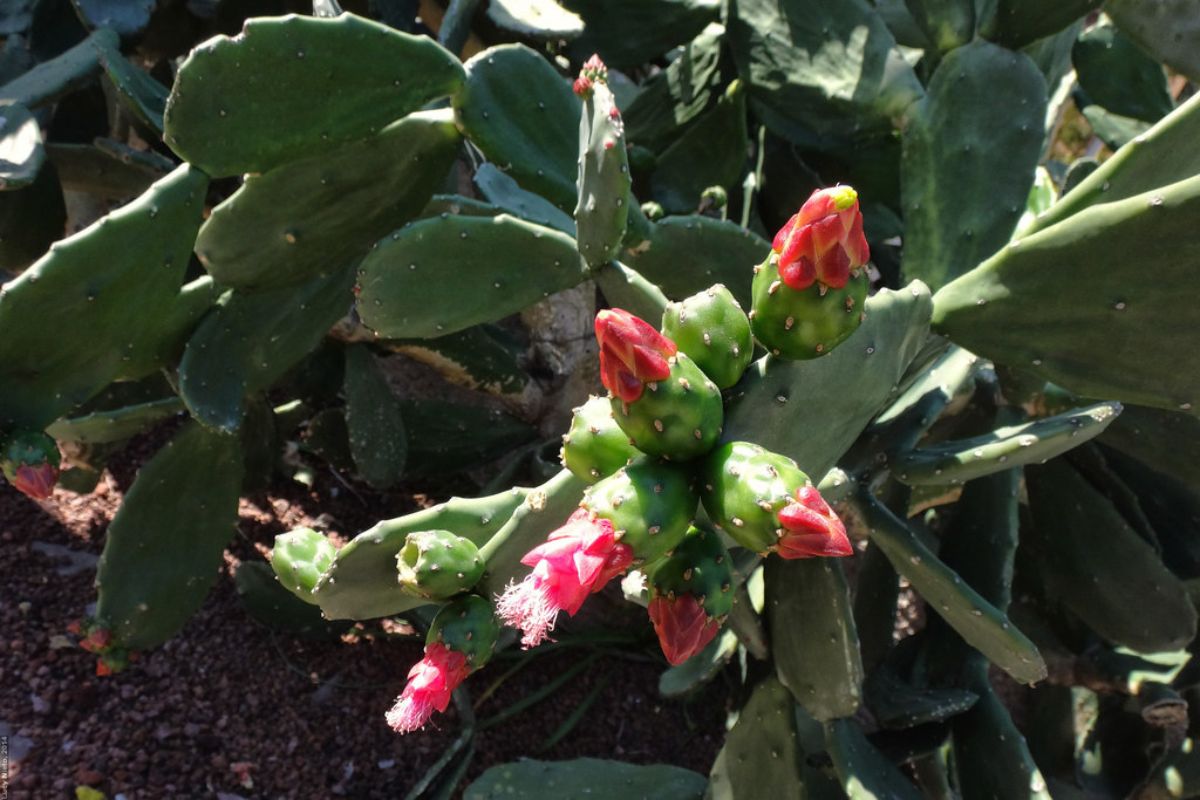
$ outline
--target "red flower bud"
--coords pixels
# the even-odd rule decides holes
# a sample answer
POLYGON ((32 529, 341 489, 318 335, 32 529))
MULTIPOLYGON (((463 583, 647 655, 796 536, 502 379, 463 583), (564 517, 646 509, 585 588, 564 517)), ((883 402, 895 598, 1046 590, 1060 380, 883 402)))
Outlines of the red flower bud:
POLYGON ((110 630, 98 628, 91 631, 80 643, 81 648, 89 652, 97 653, 107 649, 111 643, 112 637, 110 630))
POLYGON ((407 676, 408 682, 392 709, 386 715, 387 723, 399 733, 407 733, 422 728, 435 711, 442 712, 447 708, 454 690, 458 687, 471 671, 465 654, 448 648, 439 641, 426 645, 423 659, 413 666, 407 676))
POLYGON ((784 532, 778 543, 776 551, 781 557, 791 559, 825 556, 848 556, 854 553, 843 523, 814 486, 806 486, 796 491, 797 500, 780 511, 778 516, 784 532))
POLYGON ((831 288, 843 288, 848 281, 851 271, 866 264, 870 256, 863 230, 863 222, 856 191, 848 185, 815 190, 799 211, 777 232, 771 248, 779 258, 778 268, 784 285, 796 290, 806 289, 816 281, 831 288))
POLYGON ((581 97, 587 97, 592 90, 592 81, 584 75, 580 75, 573 83, 573 90, 575 94, 581 97))
POLYGON ((664 380, 671 374, 668 360, 678 352, 676 344, 659 333, 654 327, 623 309, 611 309, 598 312, 595 322, 595 333, 600 346, 600 370, 602 383, 612 394, 625 402, 634 402, 641 396, 645 383, 664 380))
POLYGON ((590 594, 601 590, 610 580, 628 569, 633 560, 632 548, 617 541, 611 521, 593 516, 584 508, 575 511, 564 525, 550 534, 546 542, 533 549, 520 562, 535 569, 521 584, 511 584, 496 601, 497 615, 509 626, 523 630, 522 644, 531 648, 544 640, 553 628, 559 612, 564 611, 573 616, 590 594))
POLYGON ((653 598, 648 607, 650 617, 664 654, 671 665, 681 664, 704 649, 715 636, 721 627, 721 621, 709 616, 702 605, 693 594, 687 593, 672 598, 661 594, 653 598))

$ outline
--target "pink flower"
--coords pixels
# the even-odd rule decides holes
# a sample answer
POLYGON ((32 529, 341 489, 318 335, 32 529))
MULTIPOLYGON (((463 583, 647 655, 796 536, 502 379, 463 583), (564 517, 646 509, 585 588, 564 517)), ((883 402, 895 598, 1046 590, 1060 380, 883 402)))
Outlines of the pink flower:
POLYGON ((863 221, 856 191, 847 185, 815 190, 799 211, 777 232, 772 245, 773 252, 779 256, 779 272, 783 283, 794 290, 804 290, 817 281, 827 287, 842 288, 848 282, 851 271, 867 263, 870 254, 863 230, 863 221))
POLYGON ((652 326, 629 312, 621 309, 608 309, 598 313, 595 320, 595 333, 600 346, 600 368, 602 384, 615 396, 627 403, 634 402, 641 396, 645 383, 665 380, 670 374, 669 358, 676 354, 678 346, 652 326))
POLYGON ((797 499, 779 512, 778 517, 785 532, 774 549, 782 558, 791 559, 825 556, 848 556, 853 554, 854 550, 847 536, 844 524, 823 498, 815 487, 807 486, 796 491, 797 499))
POLYGON ((715 636, 721 626, 721 620, 709 616, 702 605, 693 594, 687 593, 671 598, 665 595, 658 595, 651 600, 648 608, 650 617, 664 654, 671 665, 681 664, 704 649, 715 636))
POLYGON ((549 535, 546 542, 530 551, 520 562, 534 569, 520 584, 511 584, 497 600, 497 615, 505 624, 523 630, 522 645, 527 648, 535 646, 544 640, 553 629, 559 612, 564 611, 573 616, 579 610, 589 594, 599 591, 614 577, 627 570, 633 560, 632 548, 617 541, 611 520, 593 517, 586 509, 580 508, 574 512, 564 525, 549 535))
POLYGON ((423 727, 435 711, 443 712, 448 706, 452 693, 471 671, 465 654, 450 649, 440 642, 434 642, 426 646, 422 660, 416 663, 409 672, 407 685, 386 717, 388 724, 398 733, 407 733, 423 727))

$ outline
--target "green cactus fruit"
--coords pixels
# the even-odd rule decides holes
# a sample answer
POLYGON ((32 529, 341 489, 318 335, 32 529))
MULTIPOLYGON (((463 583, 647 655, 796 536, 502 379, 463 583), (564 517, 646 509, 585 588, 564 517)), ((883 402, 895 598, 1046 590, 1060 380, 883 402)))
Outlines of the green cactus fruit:
POLYGON ((409 533, 402 548, 396 558, 399 582, 404 591, 412 595, 432 600, 443 600, 468 590, 478 582, 486 568, 475 544, 446 530, 428 530, 409 533))
POLYGON ((36 431, 16 433, 3 443, 3 448, 0 452, 0 470, 12 486, 33 499, 46 499, 50 497, 58 477, 62 458, 54 439, 45 433, 36 431))
POLYGON ((620 540, 634 549, 635 564, 655 561, 674 549, 684 537, 695 515, 698 501, 690 475, 682 468, 666 463, 644 460, 619 470, 585 491, 581 506, 597 516, 611 521, 620 540))
POLYGON ((663 381, 646 383, 645 390, 637 400, 627 403, 618 398, 612 398, 611 405, 618 425, 642 452, 672 460, 690 460, 710 451, 721 433, 723 422, 723 405, 719 389, 686 354, 679 352, 670 361, 670 376, 663 381))
POLYGON ((705 509, 716 524, 742 546, 759 553, 766 553, 775 547, 783 531, 778 514, 793 501, 796 491, 810 483, 808 476, 789 458, 748 442, 730 442, 715 450, 705 461, 700 495, 705 509))
POLYGON ((852 275, 846 285, 840 289, 830 288, 818 282, 801 291, 789 288, 781 280, 776 258, 770 257, 756 268, 752 286, 753 302, 750 318, 755 337, 774 355, 793 360, 811 359, 826 354, 852 334, 861 324, 869 283, 865 270, 852 275))
POLYGON ((575 411, 569 431, 564 437, 560 455, 562 464, 575 475, 588 483, 593 483, 614 473, 640 455, 639 451, 631 444, 628 437, 616 423, 611 405, 607 398, 593 396, 575 411))
POLYGON ((722 284, 716 284, 711 287, 679 302, 669 304, 663 315, 662 328, 664 334, 676 343, 679 349, 693 360, 721 390, 735 385, 753 358, 753 338, 749 320, 732 293, 722 284))
POLYGON ((702 652, 717 635, 733 604, 733 569, 730 556, 716 531, 708 527, 693 526, 673 552, 651 568, 649 614, 665 656, 672 665, 678 666, 702 652))
POLYGON ((445 605, 433 619, 427 637, 427 645, 439 642, 451 650, 465 654, 472 671, 482 666, 491 658, 500 630, 500 626, 494 615, 492 603, 477 595, 465 595, 445 605))
POLYGON ((320 577, 332 563, 336 555, 336 549, 326 536, 310 528, 299 528, 276 536, 272 554, 271 565, 280 583, 299 598, 315 605, 317 600, 311 595, 320 577))

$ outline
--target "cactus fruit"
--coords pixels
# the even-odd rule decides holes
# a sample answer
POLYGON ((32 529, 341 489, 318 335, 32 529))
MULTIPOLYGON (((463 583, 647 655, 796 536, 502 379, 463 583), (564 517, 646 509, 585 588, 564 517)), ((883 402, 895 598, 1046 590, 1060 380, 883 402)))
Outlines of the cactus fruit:
POLYGON ((721 389, 729 388, 737 382, 753 358, 753 338, 748 318, 730 291, 723 284, 717 284, 678 303, 671 303, 663 314, 662 329, 665 336, 674 341, 679 349, 693 360, 708 377, 721 389))
POLYGON ((581 607, 588 595, 601 589, 614 577, 625 571, 633 563, 634 551, 631 546, 619 541, 613 522, 581 508, 572 514, 564 525, 551 533, 546 541, 526 554, 520 562, 535 569, 520 584, 510 583, 497 601, 497 614, 507 625, 523 630, 522 645, 527 648, 535 646, 545 639, 553 629, 559 612, 564 611, 573 616, 581 607))
POLYGON ((406 593, 431 600, 444 600, 469 589, 477 583, 486 568, 476 546, 471 541, 445 530, 429 530, 409 533, 396 559, 399 583, 406 593))
POLYGON ((815 190, 799 211, 777 233, 766 261, 755 269, 751 318, 754 335, 775 355, 797 360, 813 358, 828 352, 858 328, 869 283, 863 268, 870 257, 856 191, 847 185, 815 190))
POLYGON ((603 310, 596 316, 595 329, 600 348, 601 380, 613 395, 612 406, 617 423, 642 452, 671 459, 686 460, 701 455, 711 449, 722 429, 723 408, 718 388, 674 342, 660 334, 644 321, 622 309, 603 310))
POLYGON ((443 607, 432 622, 427 638, 424 656, 409 672, 407 685, 386 717, 388 724, 398 733, 407 733, 422 728, 435 711, 442 712, 448 705, 452 693, 469 674, 486 663, 492 654, 499 631, 491 604, 479 596, 468 595, 443 607))
POLYGON ((272 553, 271 566, 281 584, 300 599, 315 605, 316 601, 311 595, 321 576, 333 562, 336 555, 336 549, 326 536, 310 528, 299 528, 276 536, 272 553))
POLYGON ((622 469, 591 487, 585 492, 581 506, 598 518, 611 522, 618 540, 632 549, 632 555, 637 563, 653 562, 673 550, 684 537, 695 515, 698 503, 691 477, 685 470, 667 463, 644 460, 622 469))
POLYGON ((582 480, 593 483, 614 473, 640 454, 617 424, 609 401, 605 398, 593 396, 575 411, 569 431, 564 437, 560 455, 562 465, 582 480))
POLYGON ((22 432, 14 435, 5 442, 0 457, 0 470, 12 486, 33 499, 42 500, 50 497, 59 474, 61 456, 54 439, 42 432, 22 432))
POLYGON ((843 525, 808 478, 791 459, 747 442, 730 442, 710 454, 704 465, 701 496, 705 509, 716 524, 742 546, 762 554, 774 552, 785 558, 851 555, 853 551, 843 525))
POLYGON ((730 557, 718 534, 711 528, 692 526, 678 546, 654 567, 649 580, 651 595, 648 611, 664 654, 671 665, 679 665, 704 649, 720 629, 733 604, 733 569, 730 557))

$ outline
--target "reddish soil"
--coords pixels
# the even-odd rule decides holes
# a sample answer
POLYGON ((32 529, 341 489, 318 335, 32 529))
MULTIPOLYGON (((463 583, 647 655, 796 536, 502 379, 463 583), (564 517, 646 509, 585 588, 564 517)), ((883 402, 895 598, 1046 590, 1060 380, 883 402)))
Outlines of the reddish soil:
MULTIPOLYGON (((355 487, 354 494, 326 472, 313 489, 281 484, 242 503, 237 537, 227 553, 227 566, 201 610, 176 638, 113 677, 97 678, 93 656, 72 645, 65 629, 93 603, 94 560, 103 546, 106 527, 140 464, 163 439, 161 432, 133 442, 90 496, 57 490, 52 500, 37 504, 3 484, 0 488, 0 734, 9 737, 10 795, 15 798, 72 798, 79 784, 124 798, 403 797, 457 737, 463 726, 454 707, 421 732, 401 738, 385 726, 384 715, 422 649, 418 638, 387 635, 374 625, 334 641, 300 640, 268 630, 245 614, 229 574, 229 565, 265 550, 276 534, 321 517, 323 527, 346 538, 376 521, 439 500, 459 487, 413 487, 383 496, 355 487)), ((585 756, 677 764, 707 773, 721 743, 729 689, 721 679, 688 701, 664 701, 655 691, 664 663, 654 652, 652 632, 636 611, 600 596, 584 627, 621 628, 625 634, 651 638, 645 650, 565 646, 534 657, 477 706, 477 718, 485 719, 540 688, 584 658, 596 657, 582 673, 550 698, 475 736, 475 753, 462 785, 491 765, 527 756, 556 760, 585 756), (601 682, 599 697, 578 726, 546 750, 542 745, 601 682)), ((501 656, 468 682, 476 699, 516 663, 517 650, 501 656)))

